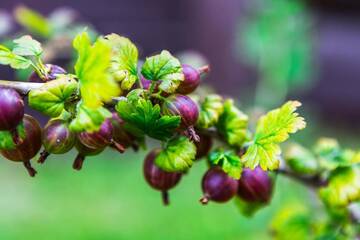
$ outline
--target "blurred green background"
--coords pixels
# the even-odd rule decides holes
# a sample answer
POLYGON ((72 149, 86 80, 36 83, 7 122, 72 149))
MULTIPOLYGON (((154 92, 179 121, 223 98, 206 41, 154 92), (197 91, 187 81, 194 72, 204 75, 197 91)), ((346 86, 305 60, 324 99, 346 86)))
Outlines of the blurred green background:
POLYGON ((200 185, 202 176, 206 169, 205 161, 197 162, 188 174, 184 176, 179 185, 170 192, 171 206, 163 207, 159 193, 150 188, 143 178, 142 167, 144 152, 137 153, 129 152, 121 155, 113 151, 109 150, 98 156, 88 158, 84 164, 83 171, 77 172, 71 169, 72 160, 75 156, 75 151, 63 156, 52 155, 44 165, 34 164, 39 174, 31 180, 21 165, 7 161, 0 161, 1 174, 0 179, 0 186, 2 194, 0 201, 0 211, 2 215, 0 222, 0 239, 158 239, 269 239, 268 230, 268 225, 274 213, 282 206, 298 201, 308 204, 309 198, 307 190, 286 179, 278 178, 278 183, 271 206, 262 210, 253 218, 249 219, 242 216, 234 203, 222 204, 211 203, 203 207, 198 201, 201 196, 201 190, 200 185))

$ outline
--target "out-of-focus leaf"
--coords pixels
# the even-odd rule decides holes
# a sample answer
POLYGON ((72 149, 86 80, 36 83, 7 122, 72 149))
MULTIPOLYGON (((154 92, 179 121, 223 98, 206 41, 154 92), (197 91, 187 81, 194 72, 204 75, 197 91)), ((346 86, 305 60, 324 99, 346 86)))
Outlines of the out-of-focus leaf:
POLYGON ((357 163, 360 163, 360 153, 349 149, 342 149, 336 140, 331 138, 320 138, 315 145, 314 151, 319 159, 320 168, 331 171, 339 167, 345 167, 350 166, 357 163))
POLYGON ((4 46, 0 45, 0 64, 7 65, 11 65, 9 66, 15 69, 26 69, 30 67, 31 63, 31 61, 30 60, 23 57, 15 54, 10 51, 9 49, 4 46))
POLYGON ((328 155, 332 154, 340 149, 340 148, 339 144, 337 140, 332 138, 320 138, 317 142, 314 147, 314 152, 318 155, 328 155))
POLYGON ((168 142, 166 148, 162 150, 155 160, 156 165, 165 171, 172 172, 176 172, 188 170, 192 165, 195 158, 196 152, 196 148, 195 144, 191 142, 188 138, 182 136, 172 140, 168 142))
POLYGON ((297 204, 293 204, 278 211, 272 221, 271 226, 271 231, 273 239, 280 240, 296 240, 313 239, 312 228, 312 221, 310 213, 303 207, 297 204))
POLYGON ((226 140, 230 145, 241 147, 245 141, 247 137, 247 132, 248 116, 239 110, 234 104, 233 100, 229 99, 225 101, 224 106, 223 112, 220 117, 216 126, 219 132, 226 140))
POLYGON ((264 116, 260 118, 257 124, 256 131, 253 142, 250 145, 242 159, 246 167, 253 169, 257 166, 260 165, 262 169, 266 170, 268 169, 273 170, 279 168, 279 160, 278 158, 281 152, 279 144, 285 141, 289 138, 289 134, 305 128, 306 124, 304 120, 296 111, 299 106, 301 106, 301 103, 296 101, 289 101, 280 108, 270 111, 264 116))
POLYGON ((303 174, 310 175, 317 173, 318 169, 318 163, 316 157, 308 150, 299 144, 295 143, 290 143, 292 144, 287 145, 285 150, 284 153, 284 158, 287 164, 291 170, 299 174, 303 174))
POLYGON ((315 235, 314 240, 352 240, 356 239, 357 235, 356 230, 351 224, 345 224, 343 223, 341 227, 341 231, 330 222, 331 223, 316 224, 318 225, 316 231, 315 235))
POLYGON ((31 9, 24 6, 20 6, 15 9, 15 17, 18 23, 28 30, 31 33, 46 38, 50 36, 52 32, 52 28, 51 25, 46 18, 39 13, 31 9))
POLYGON ((236 197, 234 201, 235 204, 243 216, 250 217, 254 216, 255 213, 261 209, 267 206, 266 204, 258 202, 250 203, 251 202, 246 202, 240 198, 238 197, 236 197))
POLYGON ((360 200, 360 165, 359 164, 349 167, 342 167, 338 168, 332 172, 329 178, 329 182, 326 187, 322 187, 319 191, 320 196, 325 203, 330 207, 337 208, 346 207, 349 203, 354 202, 360 200))
POLYGON ((223 113, 224 107, 223 103, 223 99, 221 96, 214 94, 209 94, 200 105, 200 111, 197 126, 201 128, 209 128, 213 126, 217 123, 219 119, 221 114, 223 113))
POLYGON ((39 42, 35 40, 30 36, 28 35, 26 35, 12 41, 16 44, 15 45, 13 51, 14 54, 21 56, 27 57, 34 56, 39 57, 43 52, 40 42, 39 42))

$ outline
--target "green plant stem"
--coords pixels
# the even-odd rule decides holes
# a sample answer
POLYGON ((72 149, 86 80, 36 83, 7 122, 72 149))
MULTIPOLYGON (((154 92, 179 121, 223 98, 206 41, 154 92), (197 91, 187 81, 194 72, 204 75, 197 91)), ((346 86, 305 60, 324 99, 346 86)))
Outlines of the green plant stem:
POLYGON ((156 86, 156 82, 154 81, 152 81, 149 89, 150 94, 153 94, 154 91, 156 86))
POLYGON ((279 174, 281 174, 299 182, 311 188, 316 189, 320 187, 326 186, 326 181, 322 180, 320 176, 319 175, 309 176, 304 176, 296 174, 284 168, 281 168, 276 171, 279 174))
POLYGON ((151 97, 153 97, 165 102, 166 100, 166 98, 162 96, 161 97, 161 92, 155 94, 151 94, 151 97))

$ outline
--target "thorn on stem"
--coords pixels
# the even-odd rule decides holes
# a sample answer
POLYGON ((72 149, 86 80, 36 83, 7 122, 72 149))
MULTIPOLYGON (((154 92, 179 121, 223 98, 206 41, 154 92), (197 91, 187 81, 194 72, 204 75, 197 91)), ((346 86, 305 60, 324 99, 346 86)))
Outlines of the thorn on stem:
POLYGON ((199 68, 198 69, 198 70, 201 75, 204 74, 211 72, 209 71, 211 70, 209 65, 204 65, 206 66, 203 66, 199 68))
POLYGON ((122 144, 115 142, 117 141, 112 141, 111 146, 121 153, 124 153, 126 149, 125 148, 122 144))

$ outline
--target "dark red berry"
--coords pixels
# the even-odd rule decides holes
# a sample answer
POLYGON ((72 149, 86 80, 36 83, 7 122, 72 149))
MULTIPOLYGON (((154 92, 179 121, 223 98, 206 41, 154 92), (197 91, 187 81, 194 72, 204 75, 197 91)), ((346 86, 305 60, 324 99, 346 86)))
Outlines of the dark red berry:
POLYGON ((78 134, 78 138, 81 143, 89 148, 96 149, 104 148, 109 145, 113 146, 116 149, 120 152, 123 153, 125 149, 124 148, 121 144, 117 144, 117 143, 113 141, 113 128, 112 123, 110 119, 106 119, 101 125, 99 130, 94 132, 82 132, 78 134))
POLYGON ((98 149, 99 148, 103 148, 110 144, 112 140, 113 129, 112 128, 111 121, 107 118, 101 125, 99 130, 94 132, 83 132, 79 133, 78 137, 81 143, 86 146, 90 148, 98 149))
POLYGON ((136 151, 137 151, 139 147, 135 141, 136 139, 133 135, 126 131, 124 127, 125 123, 123 119, 121 119, 119 115, 115 112, 112 115, 111 121, 113 129, 113 141, 122 146, 124 149, 130 146, 136 151))
POLYGON ((41 139, 41 128, 37 120, 31 116, 25 114, 23 119, 24 129, 26 135, 21 144, 17 145, 15 149, 9 150, 1 150, 1 154, 6 158, 12 161, 19 162, 23 162, 30 175, 31 176, 35 176, 36 172, 31 166, 30 161, 39 151, 41 147, 42 140, 41 139))
POLYGON ((208 66, 203 67, 198 70, 191 66, 183 63, 182 68, 184 76, 184 81, 182 81, 177 89, 178 93, 187 95, 187 94, 191 93, 196 90, 196 89, 199 85, 201 80, 200 77, 201 73, 210 71, 208 66))
POLYGON ((266 171, 263 170, 259 167, 257 167, 253 170, 247 168, 243 169, 241 177, 239 181, 238 196, 245 201, 250 202, 257 202, 266 203, 270 201, 272 194, 273 185, 272 180, 266 171))
POLYGON ((145 159, 143 169, 145 178, 149 185, 155 189, 161 191, 162 193, 163 201, 165 205, 169 205, 168 193, 167 191, 177 185, 181 178, 182 174, 177 172, 167 172, 163 170, 156 166, 154 162, 156 157, 159 153, 162 150, 158 149, 155 149, 148 154, 145 159))
POLYGON ((81 170, 86 157, 88 156, 92 156, 97 155, 103 151, 105 149, 103 148, 90 148, 81 143, 79 140, 76 140, 75 144, 76 150, 77 148, 78 153, 73 163, 73 169, 77 170, 81 170))
POLYGON ((12 90, 14 89, 0 87, 0 131, 9 130, 7 131, 12 130, 16 128, 22 120, 24 116, 24 104, 23 100, 16 90, 12 90))
POLYGON ((61 67, 57 65, 49 64, 45 64, 45 73, 43 73, 43 76, 39 76, 37 72, 33 72, 30 76, 28 80, 30 82, 45 82, 49 81, 54 80, 60 75, 65 74, 67 74, 66 70, 65 70, 61 67))
POLYGON ((225 173, 221 168, 217 167, 212 167, 207 171, 202 180, 202 184, 203 196, 200 200, 201 204, 206 204, 210 201, 214 201, 220 203, 227 202, 236 195, 238 188, 238 181, 225 173))
POLYGON ((204 157, 208 154, 212 147, 213 142, 211 136, 210 136, 206 134, 199 134, 200 140, 199 142, 195 142, 196 147, 197 151, 196 155, 196 159, 200 159, 204 157))
POLYGON ((42 137, 43 145, 45 149, 40 155, 41 155, 38 161, 39 163, 43 163, 46 159, 49 154, 63 154, 71 150, 75 143, 76 137, 74 133, 69 130, 67 122, 63 120, 59 119, 53 119, 48 122, 45 127, 43 131, 42 137))
POLYGON ((199 110, 197 105, 190 97, 183 95, 177 94, 171 96, 167 98, 163 105, 163 113, 167 115, 181 116, 181 123, 180 128, 185 130, 185 134, 189 137, 196 142, 200 141, 199 136, 195 133, 194 126, 198 120, 199 114, 199 110))

